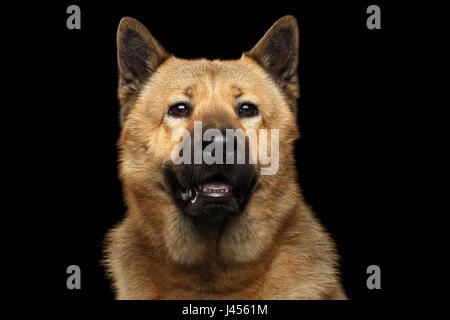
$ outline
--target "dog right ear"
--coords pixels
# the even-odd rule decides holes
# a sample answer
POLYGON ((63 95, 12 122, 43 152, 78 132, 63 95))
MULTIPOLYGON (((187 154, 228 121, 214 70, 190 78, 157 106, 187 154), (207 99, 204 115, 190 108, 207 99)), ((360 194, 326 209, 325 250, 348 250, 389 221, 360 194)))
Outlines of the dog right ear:
POLYGON ((299 34, 297 20, 292 16, 286 16, 276 21, 263 37, 250 51, 245 54, 260 64, 284 92, 293 111, 297 113, 297 100, 299 96, 299 86, 297 73, 298 61, 298 50, 299 34))
POLYGON ((162 63, 170 56, 165 50, 142 24, 133 18, 125 17, 120 22, 117 34, 117 49, 119 72, 119 98, 121 105, 120 118, 121 126, 124 123, 132 105, 135 101, 143 85, 162 63))

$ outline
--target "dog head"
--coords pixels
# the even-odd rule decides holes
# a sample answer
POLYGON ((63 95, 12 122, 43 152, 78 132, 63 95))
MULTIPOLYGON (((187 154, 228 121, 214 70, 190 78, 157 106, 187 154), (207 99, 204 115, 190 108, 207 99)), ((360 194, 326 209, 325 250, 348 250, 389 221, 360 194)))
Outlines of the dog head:
POLYGON ((192 264, 205 262, 213 256, 224 261, 249 261, 258 257, 270 241, 293 202, 290 195, 297 190, 293 142, 300 136, 295 119, 298 94, 297 66, 298 62, 298 30, 295 18, 286 16, 275 23, 258 43, 238 60, 187 60, 174 57, 159 44, 142 24, 131 18, 122 19, 118 32, 119 94, 122 131, 119 142, 120 156, 120 174, 130 215, 145 236, 168 252, 170 257, 178 263, 192 264), (263 172, 274 165, 262 157, 260 153, 267 153, 269 159, 277 162, 274 171, 263 172))

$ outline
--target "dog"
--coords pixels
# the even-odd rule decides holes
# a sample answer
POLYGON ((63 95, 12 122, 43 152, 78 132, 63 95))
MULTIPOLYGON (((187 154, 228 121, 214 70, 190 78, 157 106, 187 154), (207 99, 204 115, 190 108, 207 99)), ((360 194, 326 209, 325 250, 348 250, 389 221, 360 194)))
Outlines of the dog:
MULTIPOLYGON (((294 143, 300 135, 296 120, 299 85, 297 73, 299 32, 296 19, 292 16, 285 16, 277 21, 254 47, 235 60, 180 59, 168 53, 140 22, 126 16, 119 24, 117 36, 121 135, 118 142, 119 154, 119 176, 122 183, 127 212, 123 220, 108 232, 105 240, 104 265, 118 299, 347 299, 339 274, 339 259, 334 242, 304 200, 298 183, 294 153, 294 143), (214 128, 217 133, 211 141, 233 144, 237 136, 226 136, 226 130, 254 130, 262 142, 261 129, 276 131, 278 138, 265 144, 280 162, 271 174, 262 173, 265 164, 246 155, 243 163, 174 163, 173 154, 181 139, 174 139, 174 132, 181 129, 195 135, 197 123, 201 123, 200 134, 214 128), (277 150, 270 149, 276 142, 277 150)), ((220 158, 235 159, 236 146, 224 153, 210 151, 220 158)), ((179 152, 189 160, 191 147, 179 152)), ((250 149, 249 137, 245 136, 244 151, 250 149)), ((200 151, 206 151, 205 141, 200 141, 200 151)))

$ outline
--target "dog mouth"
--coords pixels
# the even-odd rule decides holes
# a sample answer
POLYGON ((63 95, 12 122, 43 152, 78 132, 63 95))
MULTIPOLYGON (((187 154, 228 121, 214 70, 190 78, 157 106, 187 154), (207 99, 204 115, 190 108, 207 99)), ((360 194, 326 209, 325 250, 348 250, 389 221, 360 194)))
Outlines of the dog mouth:
POLYGON ((216 170, 212 167, 206 166, 189 166, 188 165, 175 169, 169 166, 165 168, 164 173, 166 183, 169 187, 169 192, 178 207, 181 211, 189 216, 205 220, 219 220, 226 216, 234 216, 243 212, 247 203, 252 195, 257 178, 252 168, 246 167, 232 168, 216 170))

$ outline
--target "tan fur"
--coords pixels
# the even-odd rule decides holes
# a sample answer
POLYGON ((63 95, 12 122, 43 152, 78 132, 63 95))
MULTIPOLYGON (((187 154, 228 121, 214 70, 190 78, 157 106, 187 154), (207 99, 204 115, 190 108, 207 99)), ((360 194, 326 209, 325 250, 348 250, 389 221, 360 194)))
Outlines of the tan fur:
MULTIPOLYGON (((122 106, 126 106, 121 136, 118 144, 120 151, 120 177, 128 210, 124 219, 107 234, 105 264, 112 280, 118 299, 346 299, 338 274, 338 258, 334 244, 303 199, 297 181, 293 145, 299 134, 292 103, 298 96, 298 83, 295 77, 282 84, 269 75, 263 64, 257 62, 254 50, 236 60, 229 61, 213 60, 184 60, 163 53, 165 57, 132 100, 128 100, 129 91, 122 85, 119 91, 122 106), (260 187, 253 196, 244 213, 226 225, 202 229, 181 215, 167 191, 160 186, 164 184, 162 168, 169 159, 171 150, 178 143, 171 140, 171 133, 178 128, 192 129, 194 121, 200 120, 213 126, 224 122, 233 127, 245 129, 276 128, 280 130, 280 162, 278 174, 259 176, 260 187), (258 105, 261 116, 256 119, 240 119, 233 108, 238 98, 249 98, 258 105), (191 117, 186 119, 166 117, 167 107, 181 99, 188 99, 195 107, 191 117)), ((296 24, 292 17, 287 17, 280 24, 296 24)), ((125 18, 128 25, 135 23, 133 19, 125 18)))

